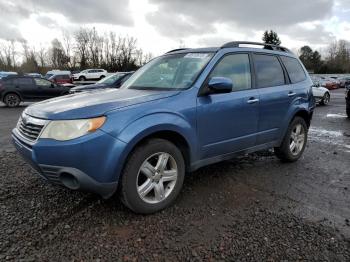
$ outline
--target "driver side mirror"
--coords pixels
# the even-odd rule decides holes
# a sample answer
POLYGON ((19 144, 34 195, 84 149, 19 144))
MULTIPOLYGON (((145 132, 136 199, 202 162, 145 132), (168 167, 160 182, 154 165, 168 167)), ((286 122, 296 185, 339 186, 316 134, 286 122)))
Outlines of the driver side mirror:
POLYGON ((50 87, 52 88, 55 88, 56 85, 53 83, 52 82, 50 87))
POLYGON ((231 92, 233 87, 233 83, 231 79, 230 78, 222 77, 212 77, 209 81, 208 85, 208 89, 212 92, 209 93, 229 93, 231 92))

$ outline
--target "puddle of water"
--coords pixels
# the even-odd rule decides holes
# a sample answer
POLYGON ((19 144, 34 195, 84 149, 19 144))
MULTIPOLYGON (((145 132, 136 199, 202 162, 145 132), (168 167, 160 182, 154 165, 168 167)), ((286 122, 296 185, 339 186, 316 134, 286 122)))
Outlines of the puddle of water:
POLYGON ((342 114, 327 114, 326 117, 329 118, 347 118, 347 116, 342 114))

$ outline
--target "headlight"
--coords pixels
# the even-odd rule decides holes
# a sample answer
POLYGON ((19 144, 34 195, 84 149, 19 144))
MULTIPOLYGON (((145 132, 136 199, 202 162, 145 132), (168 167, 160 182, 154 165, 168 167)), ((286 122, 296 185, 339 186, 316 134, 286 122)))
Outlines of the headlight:
POLYGON ((95 131, 101 127, 105 123, 106 117, 102 117, 94 118, 90 119, 68 120, 63 120, 51 121, 45 128, 40 137, 41 138, 48 138, 63 141, 74 139, 95 131))

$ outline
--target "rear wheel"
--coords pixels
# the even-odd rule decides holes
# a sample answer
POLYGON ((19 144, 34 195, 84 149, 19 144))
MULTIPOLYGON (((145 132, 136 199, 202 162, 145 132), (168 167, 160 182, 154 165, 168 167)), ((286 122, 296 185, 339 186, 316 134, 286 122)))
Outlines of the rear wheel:
POLYGON ((99 79, 102 79, 106 77, 103 75, 99 77, 101 78, 99 79))
POLYGON ((10 94, 6 94, 4 98, 4 103, 9 107, 15 107, 19 106, 19 105, 21 101, 19 96, 18 95, 13 93, 8 93, 10 94))
POLYGON ((307 138, 307 134, 308 130, 307 125, 304 119, 300 117, 295 117, 289 126, 281 146, 275 149, 275 153, 278 158, 285 162, 292 162, 296 161, 300 158, 304 151, 306 146, 307 138))
POLYGON ((132 152, 127 162, 122 175, 121 187, 121 200, 125 205, 136 213, 149 214, 162 210, 172 204, 178 195, 182 187, 185 171, 185 166, 183 157, 181 151, 173 144, 167 140, 159 139, 152 139, 138 147, 132 152))
POLYGON ((328 105, 330 101, 330 94, 327 92, 326 92, 323 97, 320 103, 322 105, 328 105))

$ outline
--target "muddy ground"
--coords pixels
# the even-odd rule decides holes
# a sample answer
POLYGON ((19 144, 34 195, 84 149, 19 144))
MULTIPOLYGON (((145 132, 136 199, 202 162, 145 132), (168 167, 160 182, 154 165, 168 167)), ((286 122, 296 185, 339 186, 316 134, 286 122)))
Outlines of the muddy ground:
POLYGON ((11 110, 0 105, 0 260, 47 261, 81 261, 136 260, 165 261, 183 260, 194 261, 207 260, 276 261, 285 260, 292 261, 303 260, 350 261, 350 122, 345 116, 344 90, 333 91, 330 106, 316 108, 309 136, 309 142, 303 157, 297 163, 283 164, 275 158, 271 152, 263 152, 241 157, 204 168, 186 177, 184 188, 174 206, 154 215, 142 216, 134 214, 124 207, 116 197, 106 201, 92 194, 69 191, 45 182, 17 155, 10 142, 10 132, 24 107, 11 110))

